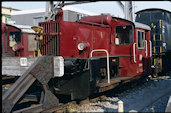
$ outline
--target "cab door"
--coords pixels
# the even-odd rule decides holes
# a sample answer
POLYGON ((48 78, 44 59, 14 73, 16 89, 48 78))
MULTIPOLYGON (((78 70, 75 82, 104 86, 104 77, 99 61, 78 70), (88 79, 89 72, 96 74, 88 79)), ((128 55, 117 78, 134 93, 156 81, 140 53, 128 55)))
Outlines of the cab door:
POLYGON ((143 58, 147 57, 148 54, 147 51, 148 53, 147 48, 147 43, 148 43, 146 38, 145 31, 146 30, 139 29, 134 30, 136 31, 136 41, 133 46, 135 47, 133 47, 134 49, 134 53, 135 57, 134 58, 134 62, 136 62, 137 68, 136 72, 137 70, 137 75, 141 75, 143 72, 143 58))
POLYGON ((134 29, 133 25, 119 25, 114 27, 114 43, 111 48, 111 51, 112 55, 120 57, 119 58, 119 75, 123 77, 130 76, 135 76, 136 74, 136 70, 137 66, 136 63, 133 62, 133 43, 135 35, 134 34, 134 29))

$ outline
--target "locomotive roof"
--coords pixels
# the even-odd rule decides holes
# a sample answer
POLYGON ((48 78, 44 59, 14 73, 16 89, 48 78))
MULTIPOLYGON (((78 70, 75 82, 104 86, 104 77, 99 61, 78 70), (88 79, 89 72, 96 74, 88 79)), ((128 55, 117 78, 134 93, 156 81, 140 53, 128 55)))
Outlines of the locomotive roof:
POLYGON ((150 30, 152 29, 147 25, 142 23, 137 22, 133 22, 129 20, 123 18, 115 17, 111 17, 114 19, 119 19, 130 22, 131 23, 136 27, 134 28, 140 28, 150 30))
POLYGON ((151 29, 148 25, 137 22, 134 22, 135 28, 141 28, 149 30, 151 30, 151 29))
POLYGON ((135 13, 135 14, 140 13, 146 11, 154 11, 159 10, 171 13, 171 11, 167 10, 169 9, 156 8, 146 8, 148 9, 143 9, 136 12, 135 13))
POLYGON ((8 24, 6 25, 12 26, 16 28, 21 30, 21 32, 30 33, 34 33, 36 32, 32 29, 30 28, 33 26, 20 25, 12 24, 8 24))

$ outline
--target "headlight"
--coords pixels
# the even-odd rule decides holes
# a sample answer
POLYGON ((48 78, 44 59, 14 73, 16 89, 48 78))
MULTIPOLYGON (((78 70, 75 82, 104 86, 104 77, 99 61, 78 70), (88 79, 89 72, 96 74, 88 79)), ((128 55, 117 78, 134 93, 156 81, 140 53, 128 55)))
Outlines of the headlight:
POLYGON ((91 45, 87 42, 82 42, 80 43, 79 43, 77 47, 78 47, 78 50, 84 50, 90 46, 91 45))
POLYGON ((84 50, 85 44, 83 43, 79 43, 78 46, 79 51, 80 50, 84 50))

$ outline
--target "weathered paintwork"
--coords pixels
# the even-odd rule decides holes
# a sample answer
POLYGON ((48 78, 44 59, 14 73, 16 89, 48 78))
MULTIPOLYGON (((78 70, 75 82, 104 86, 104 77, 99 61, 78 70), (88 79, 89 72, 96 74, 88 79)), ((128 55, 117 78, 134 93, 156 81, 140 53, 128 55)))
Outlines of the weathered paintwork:
POLYGON ((12 25, 4 24, 3 22, 2 26, 3 30, 2 28, 2 55, 4 55, 4 57, 7 53, 13 56, 22 57, 29 57, 34 56, 34 51, 29 51, 28 42, 28 33, 20 31, 22 30, 12 25), (17 45, 17 49, 18 48, 16 52, 11 49, 13 48, 9 46, 9 38, 10 32, 20 32, 21 40, 22 41, 17 42, 16 47, 17 45))
MULTIPOLYGON (((111 19, 103 20, 107 23, 111 23, 108 25, 100 24, 98 20, 104 19, 104 15, 100 16, 95 16, 90 18, 90 20, 87 16, 86 19, 81 19, 84 21, 73 22, 63 21, 63 13, 60 13, 57 20, 49 22, 44 22, 39 25, 44 27, 45 31, 59 33, 58 37, 57 38, 59 39, 58 44, 58 54, 54 55, 59 55, 65 58, 89 58, 90 54, 91 51, 97 49, 103 49, 107 50, 110 56, 119 56, 119 67, 120 65, 119 74, 121 76, 134 76, 143 74, 143 63, 143 59, 149 59, 144 61, 149 62, 150 62, 149 57, 150 59, 150 31, 149 29, 141 28, 135 28, 135 26, 133 22, 123 19, 115 17, 112 17, 112 18, 111 22, 107 22, 111 19), (133 43, 126 45, 116 45, 115 42, 115 27, 119 25, 131 25, 133 28, 133 43), (144 45, 144 49, 138 49, 137 44, 137 30, 141 30, 145 32, 145 40, 147 40, 147 48, 146 50, 146 45, 144 45), (85 42, 89 44, 89 45, 85 50, 80 52, 77 47, 79 43, 83 43, 81 42, 85 42), (136 64, 134 61, 133 48, 134 50, 133 45, 135 43, 135 54, 136 64), (97 20, 97 23, 94 23, 93 18, 97 20), (53 24, 58 24, 58 26, 56 25, 53 24), (147 54, 146 56, 146 52, 147 50, 147 54)), ((93 55, 94 56, 103 57, 107 55, 103 52, 97 52, 93 53, 93 55)), ((52 41, 48 40, 49 45, 45 44, 50 48, 48 50, 46 47, 46 51, 50 50, 53 46, 53 40, 57 40, 56 39, 52 39, 52 41)), ((46 54, 54 54, 52 53, 46 52, 46 54)), ((45 39, 42 43, 46 43, 45 39)))

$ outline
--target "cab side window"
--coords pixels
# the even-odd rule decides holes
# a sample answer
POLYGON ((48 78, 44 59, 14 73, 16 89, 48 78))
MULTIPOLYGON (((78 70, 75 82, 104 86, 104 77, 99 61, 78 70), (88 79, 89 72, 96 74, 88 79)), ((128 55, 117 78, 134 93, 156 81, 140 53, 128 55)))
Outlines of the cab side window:
POLYGON ((21 42, 21 33, 19 32, 10 32, 9 39, 10 40, 12 41, 21 42))
POLYGON ((137 41, 138 49, 144 49, 145 43, 145 35, 144 31, 138 30, 137 33, 137 41))
POLYGON ((115 29, 115 44, 118 45, 125 45, 132 44, 133 40, 133 33, 132 26, 130 25, 125 25, 123 26, 116 26, 115 29))

